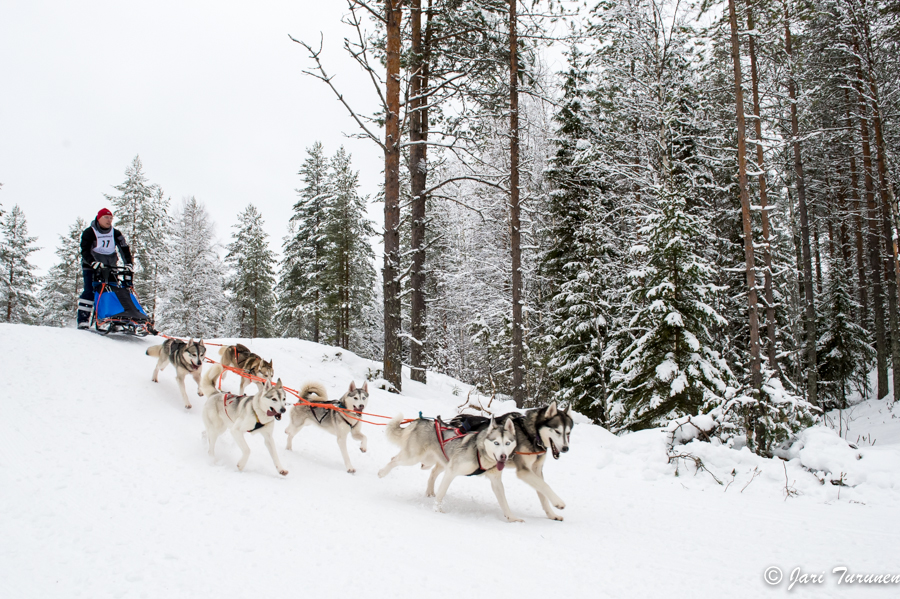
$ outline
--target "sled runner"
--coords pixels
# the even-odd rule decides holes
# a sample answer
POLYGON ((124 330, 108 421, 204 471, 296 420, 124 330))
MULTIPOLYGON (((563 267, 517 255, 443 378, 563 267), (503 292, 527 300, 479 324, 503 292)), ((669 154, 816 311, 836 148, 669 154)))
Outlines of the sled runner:
POLYGON ((156 335, 157 331, 153 327, 153 320, 143 309, 133 291, 131 271, 124 268, 103 266, 95 272, 94 289, 94 307, 91 317, 91 326, 99 333, 104 335, 115 332, 138 336, 156 335))

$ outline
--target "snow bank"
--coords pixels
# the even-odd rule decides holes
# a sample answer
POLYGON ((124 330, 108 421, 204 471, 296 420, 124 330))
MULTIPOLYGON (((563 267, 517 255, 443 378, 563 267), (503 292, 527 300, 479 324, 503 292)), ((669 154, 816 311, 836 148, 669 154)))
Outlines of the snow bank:
MULTIPOLYGON (((511 509, 525 524, 506 524, 487 481, 477 477, 455 479, 444 503, 447 513, 433 513, 431 499, 423 496, 428 474, 417 468, 399 468, 382 480, 375 475, 396 451, 376 426, 364 425, 370 444, 365 455, 350 443, 356 475, 346 474, 335 439, 316 429, 305 428, 294 440, 294 451, 285 451, 284 420, 276 428, 276 444, 289 476, 278 476, 259 436, 248 438, 252 454, 243 474, 234 467, 241 452, 227 435, 220 439, 215 461, 207 457, 198 398, 194 410, 184 410, 171 368, 161 373, 159 385, 150 381, 154 361, 143 353, 155 340, 105 338, 74 330, 0 325, 0 336, 7 348, 0 385, 5 412, 0 429, 0 570, 4 597, 44 598, 305 596, 428 597, 460 591, 458 580, 465 576, 465 591, 480 596, 659 597, 685 587, 693 595, 755 598, 772 591, 761 576, 772 564, 821 571, 843 564, 855 572, 900 572, 892 549, 900 540, 897 445, 851 448, 826 430, 809 430, 795 446, 797 455, 786 462, 696 440, 672 448, 665 430, 649 430, 618 437, 578 416, 568 453, 545 464, 545 479, 566 502, 563 523, 547 520, 534 491, 509 472, 503 478, 511 509), (844 474, 844 487, 819 480, 820 472, 844 474)), ((335 397, 380 365, 338 349, 293 339, 241 340, 274 363, 277 375, 293 388, 310 379, 322 381, 335 397)), ((371 413, 451 416, 465 402, 470 386, 430 372, 427 386, 405 379, 402 396, 371 388, 371 413)), ((838 588, 840 597, 889 596, 873 588, 838 588)), ((793 596, 823 596, 819 588, 795 587, 793 596)), ((238 382, 230 376, 223 386, 234 391, 238 382)))

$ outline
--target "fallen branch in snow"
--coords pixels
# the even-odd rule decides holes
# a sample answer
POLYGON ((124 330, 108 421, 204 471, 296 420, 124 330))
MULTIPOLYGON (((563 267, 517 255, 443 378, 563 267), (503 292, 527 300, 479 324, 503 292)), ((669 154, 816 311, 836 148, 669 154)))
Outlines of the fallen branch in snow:
MULTIPOLYGON (((465 402, 461 405, 457 407, 457 413, 462 414, 464 409, 465 410, 470 408, 480 412, 489 416, 493 416, 492 412, 489 409, 491 402, 489 402, 487 407, 484 406, 481 400, 481 396, 476 395, 477 405, 471 401, 471 397, 473 389, 470 389, 465 402)), ((494 400, 492 396, 491 401, 494 400)))
POLYGON ((733 469, 731 474, 732 478, 725 487, 724 491, 722 492, 727 492, 728 488, 734 481, 736 477, 736 469, 733 469))
POLYGON ((801 492, 797 491, 792 483, 789 487, 788 481, 788 477, 786 469, 786 462, 782 461, 783 466, 785 475, 785 502, 788 497, 798 496, 801 492))
POLYGON ((682 459, 686 461, 692 461, 695 466, 695 476, 701 469, 710 474, 717 484, 722 485, 723 483, 708 469, 705 466, 700 458, 690 453, 677 453, 679 454, 668 453, 668 463, 672 463, 675 459, 676 467, 675 475, 678 476, 678 470, 679 466, 677 460, 682 459))
POLYGON ((744 493, 742 492, 752 483, 755 478, 761 474, 761 471, 759 471, 758 467, 754 467, 754 468, 750 481, 741 489, 740 493, 744 493))

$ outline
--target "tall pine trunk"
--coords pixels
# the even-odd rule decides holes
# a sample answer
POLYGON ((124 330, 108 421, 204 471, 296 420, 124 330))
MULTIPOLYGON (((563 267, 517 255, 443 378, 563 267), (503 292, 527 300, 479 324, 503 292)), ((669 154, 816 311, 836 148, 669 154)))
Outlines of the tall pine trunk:
POLYGON ((900 287, 900 265, 898 265, 898 248, 892 225, 893 194, 887 176, 886 153, 878 95, 877 83, 873 75, 870 56, 868 74, 873 126, 875 137, 876 159, 882 214, 882 229, 885 248, 885 278, 887 285, 893 376, 893 396, 896 402, 900 397, 900 322, 898 322, 898 287, 900 287))
MULTIPOLYGON (((856 264, 858 276, 858 292, 860 305, 859 324, 871 332, 871 327, 869 323, 868 306, 868 289, 867 276, 864 261, 864 232, 861 200, 859 193, 859 181, 855 149, 850 145, 849 151, 850 173, 851 181, 850 190, 853 208, 854 220, 854 231, 856 246, 856 264)), ((850 101, 848 92, 844 89, 846 110, 847 128, 851 140, 854 139, 852 118, 850 112, 850 101)))
POLYGON ((410 279, 412 289, 411 294, 410 326, 412 337, 410 341, 410 375, 412 380, 425 383, 426 378, 424 342, 426 333, 425 314, 425 239, 427 159, 425 142, 427 138, 427 102, 419 96, 426 91, 424 49, 423 45, 421 0, 411 0, 410 17, 411 21, 410 98, 410 162, 409 167, 411 182, 411 241, 412 263, 410 279))
POLYGON ((751 383, 754 390, 759 391, 762 383, 760 360, 758 306, 755 277, 755 266, 746 162, 746 137, 740 57, 740 49, 735 4, 735 0, 728 0, 729 16, 731 31, 731 39, 734 74, 738 143, 739 184, 741 201, 748 300, 750 332, 751 383))
POLYGON ((384 336, 383 375, 397 392, 402 389, 402 369, 400 336, 401 324, 399 227, 400 223, 399 197, 400 136, 399 122, 400 98, 400 67, 402 0, 385 0, 385 11, 387 42, 386 47, 386 102, 384 154, 385 158, 384 255, 383 285, 384 299, 384 336))
POLYGON ((518 408, 524 407, 525 392, 524 385, 523 317, 521 254, 519 169, 518 61, 517 18, 517 0, 509 0, 510 96, 510 233, 512 272, 512 352, 513 398, 518 408))
POLYGON ((776 357, 777 352, 776 339, 775 304, 772 280, 771 237, 767 196, 767 182, 765 172, 758 85, 758 72, 755 48, 754 29, 754 23, 752 7, 748 5, 748 30, 752 32, 749 36, 749 51, 751 70, 753 101, 753 106, 756 143, 757 165, 759 173, 759 189, 763 243, 762 249, 765 267, 764 276, 764 291, 766 307, 766 321, 768 341, 768 356, 769 368, 780 373, 780 369, 776 357))
POLYGON ((861 86, 861 72, 858 68, 854 83, 858 100, 865 189, 868 217, 870 273, 872 281, 873 296, 872 301, 873 307, 876 343, 877 399, 885 397, 888 392, 887 362, 888 356, 884 311, 884 300, 882 282, 883 268, 879 250, 881 246, 878 225, 880 220, 875 201, 867 105, 861 86))
POLYGON ((806 317, 807 371, 807 390, 808 400, 814 405, 818 405, 817 388, 816 317, 810 242, 810 233, 801 150, 800 145, 795 83, 793 77, 793 66, 792 43, 789 19, 786 9, 785 14, 785 48, 790 64, 790 71, 788 75, 788 84, 790 107, 792 140, 794 160, 794 172, 796 180, 802 254, 802 269, 804 277, 804 292, 806 317))

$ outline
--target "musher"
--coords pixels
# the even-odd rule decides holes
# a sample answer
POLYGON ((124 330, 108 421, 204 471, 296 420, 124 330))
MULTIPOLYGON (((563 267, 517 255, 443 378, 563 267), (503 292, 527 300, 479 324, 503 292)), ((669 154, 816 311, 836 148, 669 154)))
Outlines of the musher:
MULTIPOLYGON (((117 249, 121 255, 128 276, 133 273, 133 258, 129 247, 122 233, 112 227, 113 215, 109 209, 103 208, 98 213, 96 218, 87 229, 83 232, 81 240, 81 251, 84 286, 84 290, 79 299, 77 314, 77 328, 82 329, 88 329, 90 325, 90 318, 94 305, 94 295, 93 284, 98 270, 103 267, 115 267, 118 263, 117 249)), ((131 277, 127 276, 127 280, 130 281, 131 277)))

